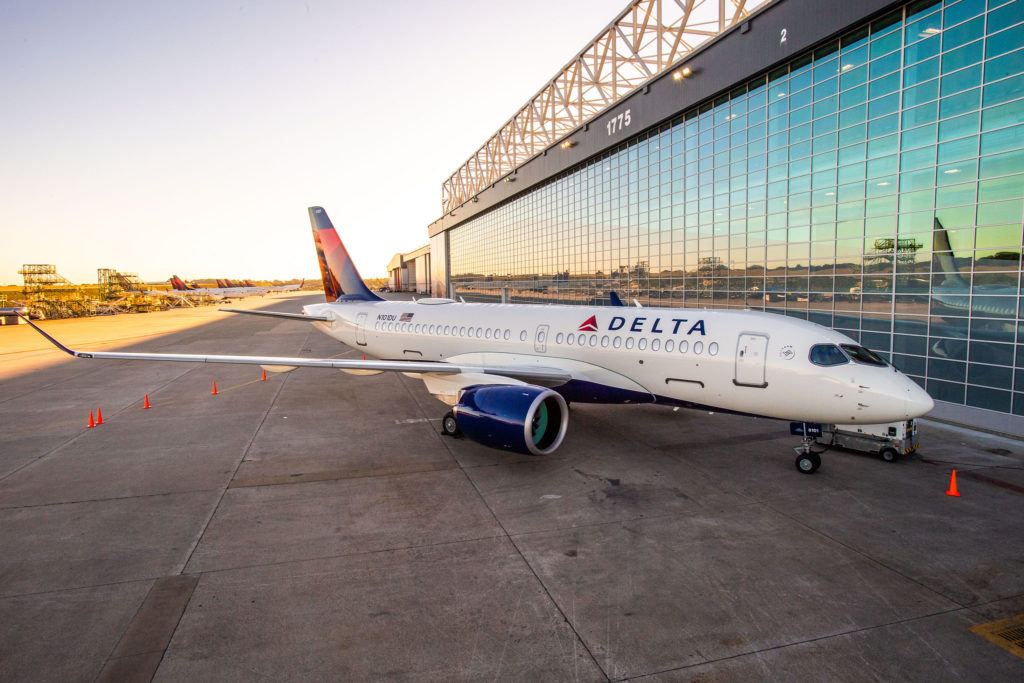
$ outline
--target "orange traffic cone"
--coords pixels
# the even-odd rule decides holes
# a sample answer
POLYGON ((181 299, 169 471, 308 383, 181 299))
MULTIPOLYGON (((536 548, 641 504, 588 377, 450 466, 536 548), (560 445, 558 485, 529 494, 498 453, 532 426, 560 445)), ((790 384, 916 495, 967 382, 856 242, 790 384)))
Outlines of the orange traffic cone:
POLYGON ((144 409, 149 409, 150 407, 148 396, 148 394, 145 395, 143 410, 144 409))
POLYGON ((101 409, 97 409, 97 418, 96 425, 102 425, 103 423, 102 414, 101 409))
POLYGON ((954 469, 951 474, 950 484, 950 488, 946 491, 946 495, 959 497, 960 495, 957 490, 956 477, 956 470, 954 469))
POLYGON ((94 417, 93 413, 91 411, 90 414, 88 428, 92 428, 95 426, 94 417))
POLYGON ((218 393, 216 383, 214 380, 211 395, 217 395, 218 393))
POLYGON ((267 370, 263 369, 262 374, 262 381, 266 381, 267 377, 266 376, 266 371, 267 370))

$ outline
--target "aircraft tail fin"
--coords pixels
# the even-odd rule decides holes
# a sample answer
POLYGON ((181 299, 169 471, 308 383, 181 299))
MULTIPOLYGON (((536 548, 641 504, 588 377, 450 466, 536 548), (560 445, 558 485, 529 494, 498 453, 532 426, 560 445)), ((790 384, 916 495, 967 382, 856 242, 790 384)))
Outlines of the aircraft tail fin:
POLYGON ((173 275, 171 279, 171 283, 172 287, 175 291, 183 291, 187 289, 185 285, 181 279, 177 275, 173 275))
POLYGON ((378 301, 382 299, 367 288, 339 237, 327 214, 322 207, 310 207, 308 210, 327 301, 378 301))
POLYGON ((948 233, 937 217, 933 222, 933 254, 940 267, 946 274, 946 278, 952 285, 969 290, 968 282, 962 276, 955 260, 955 255, 950 243, 948 233))
POLYGON ((620 298, 617 293, 613 290, 609 290, 608 294, 611 306, 621 307, 625 305, 620 298))

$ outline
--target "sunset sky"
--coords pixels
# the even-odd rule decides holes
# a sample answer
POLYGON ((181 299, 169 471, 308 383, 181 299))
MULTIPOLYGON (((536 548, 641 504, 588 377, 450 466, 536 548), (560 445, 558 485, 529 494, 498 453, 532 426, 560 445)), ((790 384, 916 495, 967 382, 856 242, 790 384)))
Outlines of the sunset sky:
POLYGON ((317 275, 306 206, 325 206, 365 277, 384 276, 389 257, 427 243, 427 225, 441 215, 441 184, 627 5, 626 0, 518 0, 514 3, 454 1, 398 2, 103 1, 90 3, 8 0, 0 5, 0 127, 0 284, 21 284, 17 271, 23 263, 52 263, 72 282, 95 283, 97 267, 139 273, 144 280, 159 281, 171 276, 284 279, 317 275))

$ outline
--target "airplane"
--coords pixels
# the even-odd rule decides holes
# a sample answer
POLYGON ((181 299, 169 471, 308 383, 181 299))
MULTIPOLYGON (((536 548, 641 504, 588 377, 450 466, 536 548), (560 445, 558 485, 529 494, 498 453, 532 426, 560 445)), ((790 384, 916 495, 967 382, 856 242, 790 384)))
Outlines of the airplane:
POLYGON ((227 286, 221 280, 217 280, 218 287, 214 288, 204 287, 197 287, 191 283, 187 283, 176 275, 172 275, 170 281, 174 290, 181 292, 210 297, 215 299, 232 298, 241 298, 256 295, 262 295, 268 292, 266 288, 251 287, 227 286))
MULTIPOLYGON (((287 372, 299 367, 334 368, 361 375, 392 371, 423 380, 429 392, 453 408, 441 420, 442 435, 465 437, 489 447, 534 455, 551 454, 561 445, 568 429, 569 403, 657 404, 812 423, 877 424, 917 418, 933 409, 933 399, 912 380, 848 336, 807 321, 756 311, 467 303, 445 298, 424 298, 414 301, 387 301, 367 289, 323 207, 308 209, 327 302, 303 306, 302 312, 221 310, 310 323, 335 339, 367 355, 363 360, 155 353, 79 351, 68 348, 36 326, 37 330, 62 350, 77 358, 255 364, 269 371, 287 372)), ((816 472, 822 460, 807 447, 798 453, 797 468, 804 473, 816 472)))

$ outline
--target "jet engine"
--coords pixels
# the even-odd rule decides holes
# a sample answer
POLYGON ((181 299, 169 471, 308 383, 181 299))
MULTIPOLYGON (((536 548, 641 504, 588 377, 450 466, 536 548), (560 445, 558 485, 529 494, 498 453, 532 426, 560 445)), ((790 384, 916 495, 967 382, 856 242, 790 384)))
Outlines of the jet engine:
POLYGON ((489 447, 536 455, 546 455, 556 450, 564 438, 568 421, 568 407, 562 396, 552 390, 532 385, 475 385, 463 390, 457 404, 453 409, 459 429, 465 437, 489 447))

